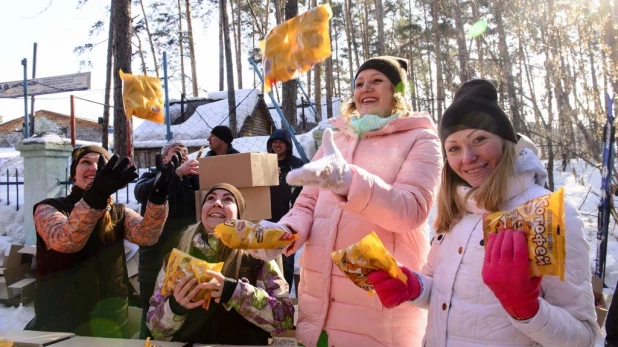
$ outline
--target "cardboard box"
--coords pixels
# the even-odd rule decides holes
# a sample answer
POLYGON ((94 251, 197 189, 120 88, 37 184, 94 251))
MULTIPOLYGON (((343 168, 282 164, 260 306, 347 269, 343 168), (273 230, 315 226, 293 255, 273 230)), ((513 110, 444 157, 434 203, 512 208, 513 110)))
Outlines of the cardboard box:
POLYGON ((239 188, 274 186, 279 184, 278 166, 277 155, 269 153, 242 153, 236 154, 199 158, 199 184, 201 190, 207 190, 213 185, 219 183, 227 183, 239 188))
POLYGON ((597 277, 593 276, 591 281, 592 281, 593 292, 595 301, 595 309, 597 316, 597 322, 600 327, 604 327, 605 321, 608 311, 609 306, 613 298, 613 295, 603 293, 604 284, 602 279, 597 277))
MULTIPOLYGON (((243 196, 246 204, 246 209, 244 219, 250 221, 257 221, 271 218, 270 187, 253 187, 251 188, 242 188, 238 189, 243 196)), ((197 222, 201 219, 201 211, 202 201, 204 200, 207 190, 195 191, 196 217, 197 222)))
MULTIPOLYGON (((8 253, 5 257, 1 268, 0 269, 0 299, 11 299, 19 295, 20 291, 9 287, 15 283, 27 277, 27 275, 31 273, 31 264, 33 257, 29 252, 22 253, 20 252, 24 247, 21 245, 11 245, 8 253)), ((30 277, 35 277, 32 273, 30 277)))

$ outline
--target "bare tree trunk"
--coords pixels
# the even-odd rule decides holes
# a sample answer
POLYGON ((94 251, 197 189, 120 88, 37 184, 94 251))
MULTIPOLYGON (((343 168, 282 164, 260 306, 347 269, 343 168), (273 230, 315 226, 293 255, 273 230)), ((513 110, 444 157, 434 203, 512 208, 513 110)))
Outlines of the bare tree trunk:
POLYGON ((229 123, 234 139, 238 136, 238 127, 237 123, 234 85, 233 66, 233 61, 229 31, 229 20, 228 20, 226 0, 220 0, 220 5, 221 17, 223 20, 223 29, 225 52, 227 83, 229 123))
POLYGON ((494 14, 496 22, 496 26, 499 38, 499 49, 501 58, 503 65, 502 71, 505 76, 509 106, 513 120, 513 125, 516 131, 519 132, 527 133, 525 122, 520 114, 516 90, 508 48, 506 40, 506 35, 502 17, 505 10, 505 0, 496 0, 495 5, 494 14))
POLYGON ((337 27, 335 25, 335 31, 334 29, 335 37, 335 52, 336 72, 336 76, 337 88, 336 95, 341 95, 341 83, 340 68, 341 70, 340 63, 339 53, 338 40, 339 36, 338 35, 339 31, 337 27))
MULTIPOLYGON (((322 114, 322 101, 321 78, 321 71, 322 63, 318 63, 313 67, 314 73, 314 95, 315 105, 317 110, 316 121, 320 121, 322 114)), ((317 0, 312 0, 312 6, 315 7, 317 6, 317 0)))
MULTIPOLYGON (((240 34, 241 36, 240 10, 240 6, 238 6, 237 9, 238 20, 232 20, 232 29, 234 41, 235 42, 234 46, 236 62, 236 68, 238 89, 242 89, 242 65, 241 58, 242 60, 241 49, 241 41, 240 34)), ((230 0, 230 9, 233 16, 235 12, 233 5, 234 0, 230 0)), ((240 0, 236 1, 240 4, 240 0)))
POLYGON ((155 69, 156 76, 159 77, 159 69, 157 55, 155 52, 155 50, 152 38, 151 32, 149 28, 148 18, 145 11, 143 3, 143 0, 139 0, 140 5, 142 10, 142 14, 144 18, 144 20, 145 26, 149 41, 152 56, 155 69))
POLYGON ((188 30, 188 39, 190 59, 191 69, 192 92, 194 97, 198 97, 198 88, 196 66, 196 60, 194 42, 193 37, 192 22, 190 4, 190 0, 185 0, 186 14, 186 18, 188 30))
POLYGON ((145 59, 144 54, 142 47, 142 44, 141 39, 138 34, 134 31, 134 35, 137 39, 138 43, 136 46, 133 42, 132 44, 138 49, 138 52, 140 59, 142 70, 143 75, 147 75, 147 71, 145 59))
POLYGON ((370 58, 369 41, 369 26, 368 19, 369 15, 367 3, 368 0, 362 0, 363 6, 364 14, 361 18, 361 22, 363 51, 363 60, 366 60, 370 58))
POLYGON ((111 98, 111 88, 113 77, 112 70, 113 72, 113 65, 112 57, 113 59, 114 25, 114 1, 111 1, 109 29, 106 65, 106 80, 105 85, 102 127, 102 147, 109 150, 109 122, 111 98))
POLYGON ((440 0, 433 0, 432 5, 432 28, 434 32, 434 49, 436 69, 436 93, 437 115, 437 121, 439 122, 442 116, 443 104, 445 100, 443 82, 442 63, 441 40, 441 31, 440 27, 438 23, 439 13, 439 6, 440 0))
POLYGON ((604 24, 605 44, 609 51, 609 58, 611 62, 609 72, 611 77, 610 80, 615 94, 618 94, 618 43, 616 37, 616 31, 613 24, 618 16, 618 4, 614 3, 614 16, 612 16, 610 0, 601 0, 601 11, 603 16, 606 16, 604 24))
MULTIPOLYGON (((484 55, 483 48, 482 44, 483 44, 482 36, 483 35, 479 36, 474 39, 476 44, 478 60, 477 59, 476 70, 481 74, 479 75, 484 76, 484 55)), ((478 16, 477 6, 471 6, 473 18, 473 22, 479 20, 479 14, 478 16)))
POLYGON ((225 64, 224 59, 225 49, 224 45, 223 22, 223 14, 220 10, 219 29, 219 90, 221 91, 225 90, 224 82, 225 78, 224 79, 225 64))
POLYGON ((180 63, 181 69, 181 91, 182 95, 186 95, 185 71, 184 68, 184 55, 183 51, 184 41, 182 27, 182 13, 181 0, 178 0, 178 13, 179 19, 178 23, 179 27, 178 29, 179 41, 180 63))
POLYGON ((385 54, 385 47, 384 24, 384 11, 383 7, 382 0, 375 0, 376 15, 378 31, 378 55, 380 56, 385 54))
POLYGON ((545 78, 546 100, 548 119, 546 126, 546 142, 548 157, 547 167, 548 177, 548 185, 550 190, 554 190, 553 170, 554 166, 554 154, 553 145, 551 140, 553 133, 553 107, 552 84, 551 82, 554 77, 554 65, 549 52, 552 33, 548 31, 553 30, 553 17, 550 20, 549 16, 553 16, 553 12, 546 8, 545 10, 544 17, 545 27, 541 29, 542 42, 544 43, 544 49, 545 61, 544 65, 546 71, 545 78))
POLYGON ((276 23, 277 25, 281 24, 282 20, 281 5, 280 0, 273 0, 274 7, 275 11, 275 15, 276 23))
POLYGON ((237 19, 237 36, 236 34, 237 40, 236 39, 237 47, 237 68, 238 88, 241 89, 243 88, 243 84, 242 79, 243 81, 242 61, 243 57, 242 50, 242 33, 241 10, 241 0, 237 0, 237 13, 236 11, 237 19))
POLYGON ((357 41, 356 40, 356 27, 354 26, 352 8, 353 4, 352 4, 351 0, 343 0, 347 5, 347 10, 345 14, 349 27, 349 34, 348 39, 352 41, 353 50, 355 61, 355 65, 350 67, 354 72, 360 65, 359 50, 357 41))
POLYGON ((454 12, 455 21, 456 29, 455 33, 457 41, 458 51, 459 64, 460 68, 459 74, 460 80, 462 83, 470 79, 470 74, 468 71, 468 64, 469 58, 464 35, 465 35, 462 18, 462 13, 461 4, 460 0, 456 0, 453 8, 454 12))
MULTIPOLYGON (((416 86, 415 66, 414 59, 414 47, 415 47, 412 33, 409 33, 408 47, 409 71, 409 77, 411 85, 410 91, 411 93, 412 108, 417 111, 420 110, 418 103, 417 91, 416 86)), ((408 0, 408 11, 409 25, 412 26, 412 0, 408 0)))
MULTIPOLYGON (((326 100, 327 118, 332 118, 333 116, 332 99, 334 83, 333 82, 333 61, 332 55, 328 58, 327 58, 325 63, 326 67, 325 77, 326 91, 326 100)), ((332 21, 329 21, 329 35, 330 45, 332 48, 332 21)), ((329 3, 332 1, 328 0, 326 1, 329 3)), ((375 0, 380 1, 382 0, 375 0)))
POLYGON ((353 51, 352 50, 352 37, 351 12, 351 8, 348 7, 348 2, 351 0, 344 0, 343 6, 345 25, 346 42, 348 51, 347 57, 348 55, 349 74, 350 84, 351 90, 354 82, 354 74, 355 66, 353 65, 352 58, 353 51))
MULTIPOLYGON (((297 105, 297 97, 298 79, 293 79, 282 84, 282 110, 290 126, 297 130, 298 128, 297 105)), ((298 15, 298 0, 287 0, 285 7, 285 19, 288 20, 298 15)))
MULTIPOLYGON (((114 11, 113 17, 114 49, 113 47, 114 71, 120 70, 131 73, 131 38, 132 34, 131 17, 131 0, 114 0, 112 7, 114 11)), ((113 73, 114 79, 114 153, 120 156, 121 158, 133 156, 131 124, 122 107, 123 103, 122 94, 122 82, 118 73, 113 73)))

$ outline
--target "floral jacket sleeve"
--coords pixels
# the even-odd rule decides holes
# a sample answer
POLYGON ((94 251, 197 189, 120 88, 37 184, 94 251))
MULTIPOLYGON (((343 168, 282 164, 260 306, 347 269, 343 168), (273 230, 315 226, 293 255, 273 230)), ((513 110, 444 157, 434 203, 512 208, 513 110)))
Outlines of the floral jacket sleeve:
POLYGON ((131 242, 141 246, 150 246, 156 243, 161 234, 167 218, 169 208, 167 201, 163 204, 155 204, 149 201, 146 208, 145 214, 143 217, 133 210, 126 207, 125 222, 124 221, 125 232, 125 238, 131 242))
MULTIPOLYGON (((105 210, 93 209, 81 199, 76 205, 68 217, 53 206, 44 204, 37 206, 34 216, 35 228, 44 241, 47 248, 64 253, 75 253, 82 249, 88 240, 97 222, 103 215, 105 210)), ((129 241, 141 245, 152 245, 158 240, 166 220, 168 209, 168 202, 159 205, 148 202, 146 214, 143 218, 133 210, 126 208, 124 222, 125 238, 129 241)))
MULTIPOLYGON (((289 295, 288 286, 277 265, 274 261, 266 262, 258 274, 256 286, 251 285, 244 278, 238 281, 231 299, 223 305, 226 310, 235 309, 246 319, 268 332, 277 333, 284 331, 293 327, 294 307, 289 295)), ((148 327, 155 339, 168 340, 181 328, 185 321, 186 315, 177 315, 172 312, 169 303, 168 297, 160 294, 165 274, 163 268, 159 273, 155 286, 153 295, 150 301, 150 308, 146 319, 148 327)))

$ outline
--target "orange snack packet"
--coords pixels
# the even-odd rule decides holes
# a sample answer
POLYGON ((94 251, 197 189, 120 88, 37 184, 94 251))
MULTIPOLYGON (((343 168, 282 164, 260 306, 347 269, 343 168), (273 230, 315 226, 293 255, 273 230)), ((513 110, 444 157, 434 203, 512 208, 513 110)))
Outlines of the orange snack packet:
POLYGON ((231 248, 236 249, 282 249, 288 246, 298 238, 298 234, 292 234, 283 229, 269 228, 264 228, 258 224, 243 220, 235 219, 231 219, 216 226, 214 230, 215 236, 220 239, 222 243, 231 248))
POLYGON ((136 76, 119 70, 119 75, 123 82, 123 102, 126 116, 129 118, 133 116, 158 123, 164 123, 163 104, 163 94, 161 86, 161 81, 158 77, 142 76, 136 76))
POLYGON ((564 191, 562 187, 558 191, 530 200, 510 211, 501 211, 489 214, 484 217, 483 227, 486 246, 489 233, 496 233, 501 230, 511 229, 524 231, 527 239, 530 264, 530 275, 537 277, 545 275, 558 276, 560 280, 564 281, 564 268, 566 252, 565 233, 564 191))
POLYGON ((279 82, 286 82, 296 77, 297 73, 303 73, 308 71, 316 64, 331 56, 331 51, 329 31, 329 20, 332 16, 332 10, 329 4, 322 4, 275 27, 269 32, 264 41, 260 41, 260 47, 263 54, 263 59, 265 86, 265 92, 269 92, 271 86, 279 82))
MULTIPOLYGON (((198 285, 209 281, 213 278, 205 272, 208 270, 219 272, 222 270, 224 263, 220 262, 215 264, 209 263, 203 260, 194 257, 175 248, 171 252, 168 260, 165 275, 164 283, 160 293, 163 295, 172 295, 177 284, 185 277, 196 277, 198 285)), ((204 299, 205 301, 202 307, 207 310, 209 306, 211 294, 211 290, 202 290, 194 297, 193 301, 198 301, 204 299)))
POLYGON ((331 257, 339 269, 360 288, 373 294, 374 290, 373 286, 368 281, 367 276, 371 271, 382 270, 387 271, 391 277, 399 279, 405 284, 407 281, 407 277, 401 270, 395 260, 385 247, 375 232, 372 232, 359 241, 343 249, 331 252, 331 257))

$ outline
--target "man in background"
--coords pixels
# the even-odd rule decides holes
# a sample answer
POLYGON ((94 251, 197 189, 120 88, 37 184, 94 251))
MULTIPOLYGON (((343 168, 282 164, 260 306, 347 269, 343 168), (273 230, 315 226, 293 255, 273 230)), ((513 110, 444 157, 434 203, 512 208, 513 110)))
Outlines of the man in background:
POLYGON ((240 153, 232 147, 233 137, 231 129, 226 126, 220 125, 213 128, 210 135, 207 139, 209 143, 210 150, 208 151, 206 156, 211 156, 240 153))
POLYGON ((156 161, 158 166, 148 172, 144 173, 135 185, 134 192, 136 199, 141 205, 140 214, 144 214, 149 195, 153 188, 157 172, 169 162, 173 160, 178 161, 178 166, 170 184, 168 201, 169 205, 168 216, 161 235, 157 243, 151 246, 140 246, 139 251, 138 281, 140 288, 140 300, 143 310, 140 338, 144 339, 151 335, 145 324, 145 316, 149 308, 149 301, 153 293, 156 280, 162 265, 164 257, 170 253, 173 247, 178 242, 177 238, 188 225, 195 223, 196 214, 194 192, 199 189, 199 164, 197 160, 188 160, 188 149, 182 142, 171 139, 162 149, 156 161))
MULTIPOLYGON (((287 174, 293 169, 301 167, 304 163, 301 159, 293 155, 293 149, 290 133, 285 129, 277 129, 271 135, 267 143, 267 152, 276 154, 278 159, 279 181, 279 186, 270 186, 271 204, 271 210, 272 218, 268 220, 276 223, 288 212, 303 188, 288 185, 286 178, 287 174)), ((288 256, 282 255, 282 260, 284 273, 284 277, 288 283, 291 291, 294 280, 294 254, 288 256)))

